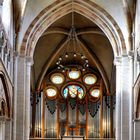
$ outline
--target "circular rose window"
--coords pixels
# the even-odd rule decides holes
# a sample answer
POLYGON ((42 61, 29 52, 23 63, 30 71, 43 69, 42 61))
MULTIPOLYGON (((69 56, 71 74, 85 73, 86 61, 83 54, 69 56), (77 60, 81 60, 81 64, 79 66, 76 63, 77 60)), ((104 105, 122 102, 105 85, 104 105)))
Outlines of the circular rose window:
POLYGON ((68 94, 71 98, 79 97, 77 98, 81 99, 85 96, 85 92, 84 92, 83 88, 79 87, 81 86, 75 85, 69 85, 65 87, 62 94, 64 98, 67 98, 68 94))
POLYGON ((83 79, 84 82, 88 85, 92 85, 96 83, 97 79, 97 77, 93 74, 86 74, 83 79))
POLYGON ((52 83, 57 84, 62 84, 64 81, 64 75, 60 73, 54 73, 53 75, 52 73, 50 80, 51 78, 52 83))
POLYGON ((98 98, 100 94, 100 90, 98 89, 93 89, 90 91, 90 95, 95 98, 98 98))
POLYGON ((47 96, 51 98, 56 96, 57 94, 57 89, 55 87, 51 86, 50 86, 46 88, 46 92, 47 96))
POLYGON ((73 69, 72 70, 68 72, 68 75, 70 79, 78 79, 80 77, 81 73, 79 70, 73 69))

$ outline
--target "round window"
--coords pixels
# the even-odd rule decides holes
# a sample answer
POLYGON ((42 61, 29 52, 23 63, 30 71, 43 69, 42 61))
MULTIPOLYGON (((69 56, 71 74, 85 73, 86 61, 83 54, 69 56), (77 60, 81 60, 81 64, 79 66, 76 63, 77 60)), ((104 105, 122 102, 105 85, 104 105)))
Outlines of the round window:
POLYGON ((98 89, 93 89, 90 91, 90 95, 93 97, 98 98, 100 94, 100 90, 98 89))
POLYGON ((74 98, 78 96, 79 99, 81 99, 85 96, 85 92, 84 92, 83 88, 79 87, 81 86, 75 85, 69 85, 65 87, 63 91, 63 93, 62 93, 64 98, 67 98, 68 94, 71 98, 74 98))
POLYGON ((96 83, 97 79, 97 77, 93 74, 86 74, 83 79, 84 82, 88 85, 92 85, 96 83))
POLYGON ((68 72, 68 75, 70 79, 78 79, 80 77, 81 73, 79 70, 73 69, 72 70, 68 72))
POLYGON ((62 84, 64 81, 64 75, 60 73, 54 73, 53 75, 52 73, 50 80, 51 78, 52 83, 57 84, 62 84))
POLYGON ((47 96, 51 98, 51 97, 55 97, 57 94, 57 89, 55 87, 51 86, 50 86, 46 88, 46 92, 47 96))

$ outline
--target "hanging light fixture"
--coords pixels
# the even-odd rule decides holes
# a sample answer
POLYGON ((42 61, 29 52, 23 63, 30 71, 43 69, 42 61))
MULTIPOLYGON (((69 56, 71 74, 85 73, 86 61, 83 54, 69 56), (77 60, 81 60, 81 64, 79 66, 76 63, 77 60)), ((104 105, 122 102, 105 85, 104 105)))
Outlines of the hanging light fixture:
POLYGON ((69 71, 71 73, 69 74, 68 75, 71 79, 75 79, 79 78, 80 74, 81 73, 77 71, 85 71, 89 66, 89 61, 83 53, 81 44, 77 36, 76 29, 74 25, 74 19, 73 0, 72 1, 72 17, 71 17, 72 19, 71 28, 69 32, 67 41, 66 46, 62 54, 61 53, 57 61, 56 62, 57 68, 63 72, 69 71), (80 65, 79 63, 80 61, 80 65), (71 45, 73 46, 70 46, 71 45))

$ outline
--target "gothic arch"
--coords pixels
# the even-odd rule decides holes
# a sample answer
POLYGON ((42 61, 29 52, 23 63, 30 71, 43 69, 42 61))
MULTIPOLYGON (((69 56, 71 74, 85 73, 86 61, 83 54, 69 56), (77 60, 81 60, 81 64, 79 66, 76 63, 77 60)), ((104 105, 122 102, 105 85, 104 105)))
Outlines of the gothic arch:
POLYGON ((24 55, 28 56, 33 57, 34 52, 35 48, 37 42, 40 37, 49 26, 54 22, 67 14, 72 12, 72 10, 84 16, 89 19, 93 22, 99 26, 109 39, 113 49, 114 55, 114 56, 118 56, 124 53, 126 53, 126 48, 124 38, 122 33, 119 27, 114 19, 103 9, 96 4, 88 0, 86 2, 84 1, 78 0, 74 0, 73 5, 73 9, 71 1, 58 0, 60 1, 56 1, 52 4, 41 11, 38 15, 32 22, 28 28, 24 36, 20 50, 20 55, 24 55))
POLYGON ((3 113, 7 116, 6 117, 10 118, 11 116, 11 110, 10 95, 9 90, 6 78, 3 72, 1 70, 0 73, 0 79, 3 86, 5 95, 4 94, 5 97, 4 98, 0 98, 0 104, 5 106, 2 107, 3 108, 4 107, 5 113, 3 113))
POLYGON ((120 28, 119 27, 114 19, 103 9, 96 4, 88 0, 86 2, 84 1, 78 0, 74 0, 73 3, 73 5, 71 1, 58 0, 60 1, 56 1, 52 4, 41 11, 38 15, 32 22, 28 28, 24 36, 21 47, 19 51, 19 54, 25 56, 27 56, 33 58, 35 48, 38 40, 48 27, 53 23, 62 17, 72 12, 73 11, 77 13, 82 15, 90 20, 100 27, 105 34, 109 40, 112 46, 114 57, 119 56, 126 53, 126 48, 124 38, 120 28))

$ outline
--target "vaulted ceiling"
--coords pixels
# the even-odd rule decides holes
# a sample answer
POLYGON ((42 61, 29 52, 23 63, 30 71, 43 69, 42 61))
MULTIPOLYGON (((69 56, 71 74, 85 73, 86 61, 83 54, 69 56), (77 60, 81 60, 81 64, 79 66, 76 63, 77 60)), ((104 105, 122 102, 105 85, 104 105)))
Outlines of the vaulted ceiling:
MULTIPOLYGON (((74 13, 74 24, 78 38, 83 50, 83 52, 85 55, 89 60, 90 67, 97 68, 99 72, 103 72, 106 76, 109 82, 111 79, 113 63, 113 53, 111 45, 108 39, 99 27, 94 23, 85 17, 77 13, 74 13)), ((44 73, 48 72, 53 69, 56 68, 56 60, 58 59, 59 55, 63 53, 67 46, 68 45, 64 43, 67 41, 69 32, 71 28, 72 18, 72 14, 70 13, 53 23, 44 33, 38 41, 38 42, 35 49, 34 58, 34 64, 32 70, 32 71, 36 84, 42 75, 42 73, 44 73)))

